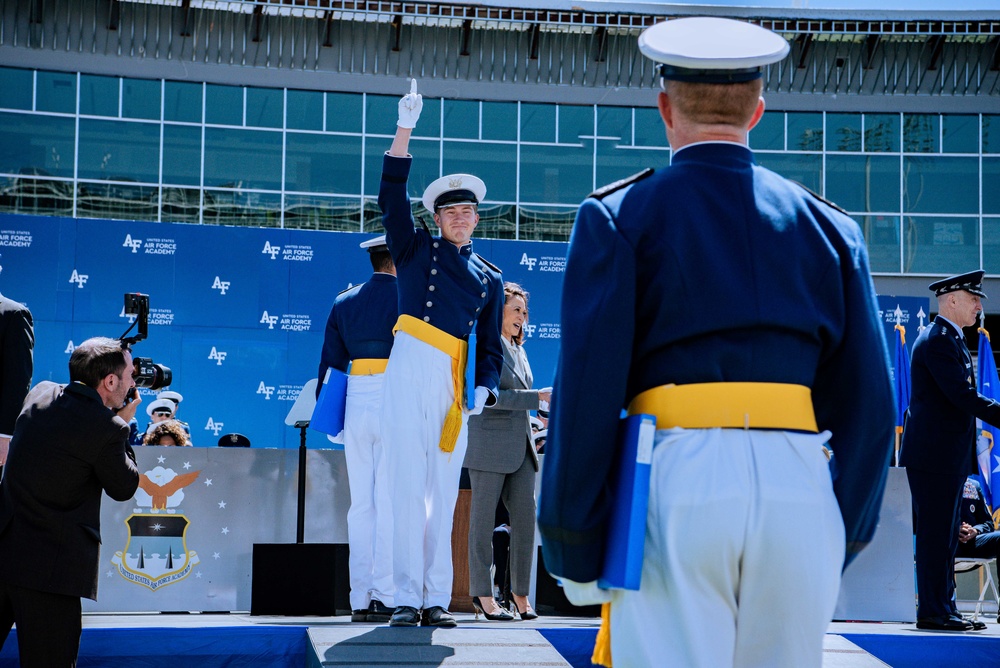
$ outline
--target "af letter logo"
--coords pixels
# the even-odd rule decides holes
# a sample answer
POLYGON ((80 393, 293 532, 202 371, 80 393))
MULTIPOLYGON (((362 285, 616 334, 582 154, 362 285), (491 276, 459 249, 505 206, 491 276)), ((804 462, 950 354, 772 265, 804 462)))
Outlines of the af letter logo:
POLYGON ((266 386, 262 380, 256 392, 258 394, 263 394, 266 400, 270 400, 271 396, 275 390, 275 386, 266 386))
POLYGON ((277 256, 281 251, 281 245, 272 245, 266 240, 261 254, 270 254, 270 259, 275 260, 277 256))
POLYGON ((213 346, 207 358, 211 360, 216 360, 217 365, 221 365, 226 358, 228 353, 224 351, 218 351, 217 348, 213 346))
POLYGON ((527 266, 529 271, 532 271, 537 262, 537 258, 530 257, 525 253, 523 253, 519 264, 523 266, 527 266))
POLYGON ((77 269, 73 269, 69 282, 76 283, 78 288, 83 288, 89 278, 89 274, 84 274, 78 273, 77 269))
POLYGON ((76 347, 75 343, 71 340, 69 340, 67 346, 63 352, 67 354, 71 354, 75 351, 76 347))
POLYGON ((267 324, 269 329, 274 329, 274 326, 278 319, 278 316, 270 316, 266 310, 265 310, 262 315, 260 320, 260 324, 267 324))
POLYGON ((527 338, 531 338, 533 336, 536 329, 537 325, 531 324, 524 324, 523 326, 527 338))
POLYGON ((212 285, 212 289, 216 289, 219 290, 221 295, 225 295, 231 284, 231 281, 222 281, 219 276, 216 276, 212 285))
POLYGON ((204 430, 212 431, 214 436, 218 436, 220 432, 224 426, 224 423, 220 421, 216 421, 210 416, 204 430))
POLYGON ((127 234, 123 243, 123 247, 131 248, 131 253, 136 254, 143 243, 142 239, 133 239, 130 234, 127 234))

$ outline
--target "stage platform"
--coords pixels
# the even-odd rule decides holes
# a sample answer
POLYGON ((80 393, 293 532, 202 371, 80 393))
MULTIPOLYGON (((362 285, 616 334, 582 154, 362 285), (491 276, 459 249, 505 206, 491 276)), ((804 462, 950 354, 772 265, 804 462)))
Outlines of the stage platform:
MULTIPOLYGON (((243 614, 150 614, 85 614, 79 664, 80 668, 174 668, 179 665, 188 668, 307 668, 355 666, 538 667, 587 667, 599 620, 590 618, 544 616, 530 622, 489 622, 458 612, 458 629, 390 628, 386 625, 350 623, 349 617, 272 617, 243 614)), ((824 642, 824 668, 925 667, 995 668, 1000 651, 1000 626, 991 614, 985 631, 958 634, 920 631, 912 624, 834 622, 824 642)), ((17 668, 15 631, 0 654, 0 668, 17 668)))

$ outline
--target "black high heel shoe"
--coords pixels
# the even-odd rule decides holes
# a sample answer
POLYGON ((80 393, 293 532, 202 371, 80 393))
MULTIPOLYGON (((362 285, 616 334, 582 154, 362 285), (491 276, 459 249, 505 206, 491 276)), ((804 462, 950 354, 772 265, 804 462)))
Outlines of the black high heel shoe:
POLYGON ((528 621, 536 619, 539 615, 528 605, 525 611, 521 611, 516 601, 512 597, 511 601, 521 620, 528 621))
POLYGON ((475 619, 478 619, 480 614, 484 615, 485 618, 490 621, 513 621, 515 616, 507 610, 500 607, 500 613, 487 613, 482 606, 479 600, 479 597, 473 597, 472 600, 473 606, 475 610, 475 619))

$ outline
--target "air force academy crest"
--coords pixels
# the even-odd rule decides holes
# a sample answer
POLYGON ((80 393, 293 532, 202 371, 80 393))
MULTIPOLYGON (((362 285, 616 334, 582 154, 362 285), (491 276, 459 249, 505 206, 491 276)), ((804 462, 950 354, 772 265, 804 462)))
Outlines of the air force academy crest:
POLYGON ((189 522, 185 515, 178 512, 185 495, 183 489, 195 481, 201 471, 179 474, 169 468, 157 467, 140 475, 140 483, 134 499, 138 507, 126 520, 129 536, 124 551, 116 552, 112 560, 120 575, 131 582, 145 586, 154 591, 185 578, 199 561, 197 554, 187 548, 185 538, 189 522))

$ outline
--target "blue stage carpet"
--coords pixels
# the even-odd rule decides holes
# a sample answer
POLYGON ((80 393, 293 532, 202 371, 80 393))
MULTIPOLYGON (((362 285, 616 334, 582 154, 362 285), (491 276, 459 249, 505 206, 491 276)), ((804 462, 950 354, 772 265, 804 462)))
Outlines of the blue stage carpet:
POLYGON ((842 634, 843 637, 894 668, 924 668, 931 666, 938 668, 996 668, 1000 663, 1000 637, 977 637, 973 634, 924 635, 842 634))

